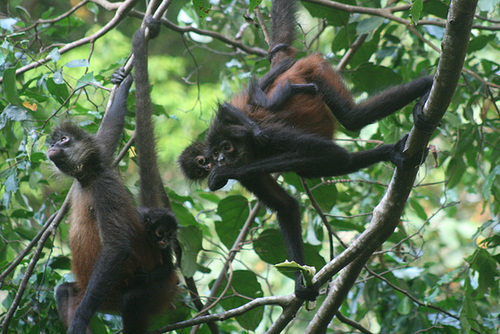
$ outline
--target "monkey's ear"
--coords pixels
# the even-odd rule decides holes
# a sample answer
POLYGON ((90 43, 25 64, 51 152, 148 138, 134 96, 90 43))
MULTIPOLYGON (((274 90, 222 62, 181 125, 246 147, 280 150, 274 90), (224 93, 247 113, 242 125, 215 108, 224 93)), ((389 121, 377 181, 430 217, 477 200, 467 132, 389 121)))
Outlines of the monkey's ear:
POLYGON ((237 125, 245 125, 243 119, 242 112, 234 106, 228 103, 224 103, 219 106, 215 119, 213 123, 219 125, 230 125, 228 124, 237 125))

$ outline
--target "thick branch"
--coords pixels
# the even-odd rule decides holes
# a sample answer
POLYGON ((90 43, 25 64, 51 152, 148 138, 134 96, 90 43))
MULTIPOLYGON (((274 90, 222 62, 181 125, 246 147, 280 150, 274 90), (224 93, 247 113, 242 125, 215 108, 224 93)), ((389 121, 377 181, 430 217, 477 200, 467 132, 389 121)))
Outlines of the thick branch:
MULTIPOLYGON (((354 283, 355 279, 374 250, 381 246, 392 233, 397 226, 416 176, 418 169, 403 171, 396 169, 394 176, 383 199, 376 208, 369 228, 344 252, 339 257, 349 250, 356 244, 362 241, 363 247, 359 252, 360 256, 342 271, 332 284, 332 288, 323 304, 307 328, 306 333, 323 333, 343 301, 348 291, 354 283), (373 236, 367 239, 368 234, 373 236)), ((470 37, 470 32, 476 6, 478 0, 455 0, 451 4, 448 16, 448 23, 442 45, 443 50, 429 99, 424 109, 424 113, 431 119, 436 127, 448 107, 457 85, 470 37)), ((422 133, 414 127, 410 133, 407 146, 409 154, 413 154, 422 150, 428 143, 431 135, 422 133)), ((319 272, 316 276, 330 275, 329 264, 319 272)))
MULTIPOLYGON (((132 8, 138 0, 126 0, 117 10, 114 17, 103 27, 98 31, 90 36, 81 39, 71 43, 67 44, 58 50, 61 55, 62 54, 76 47, 86 44, 95 42, 99 38, 118 25, 119 23, 132 8)), ((16 76, 37 67, 42 65, 52 60, 52 57, 49 55, 44 58, 29 64, 20 68, 16 70, 16 76)))

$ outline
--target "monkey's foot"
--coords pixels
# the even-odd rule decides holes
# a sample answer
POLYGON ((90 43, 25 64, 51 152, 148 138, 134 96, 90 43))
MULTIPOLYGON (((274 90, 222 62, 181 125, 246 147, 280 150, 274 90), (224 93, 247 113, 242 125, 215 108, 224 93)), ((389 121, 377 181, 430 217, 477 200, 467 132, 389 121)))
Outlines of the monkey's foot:
POLYGON ((426 102, 429 96, 430 90, 424 96, 419 99, 415 106, 413 110, 414 124, 417 129, 423 133, 430 135, 432 134, 435 128, 434 123, 423 113, 423 109, 426 102))
POLYGON ((393 164, 399 169, 406 170, 411 168, 415 168, 424 162, 429 152, 429 148, 427 147, 421 152, 416 153, 411 156, 407 156, 403 151, 405 147, 408 136, 407 134, 399 140, 394 146, 394 150, 390 159, 393 164))

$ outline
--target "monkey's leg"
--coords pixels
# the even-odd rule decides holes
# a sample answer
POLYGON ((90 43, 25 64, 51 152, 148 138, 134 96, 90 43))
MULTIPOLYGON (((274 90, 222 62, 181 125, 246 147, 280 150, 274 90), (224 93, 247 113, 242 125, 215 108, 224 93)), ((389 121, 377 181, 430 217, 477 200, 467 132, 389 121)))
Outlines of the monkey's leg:
POLYGON ((311 94, 315 95, 318 91, 317 85, 313 83, 303 84, 293 84, 288 81, 278 83, 275 90, 269 98, 262 89, 256 84, 251 85, 249 89, 250 99, 251 104, 264 108, 271 111, 279 109, 292 97, 297 94, 311 94))
POLYGON ((397 111, 428 92, 432 85, 433 81, 433 76, 426 76, 414 80, 405 84, 390 88, 366 100, 359 104, 354 104, 342 94, 340 92, 338 87, 332 85, 326 77, 316 78, 314 81, 318 87, 319 93, 323 96, 323 100, 331 110, 336 118, 346 129, 354 131, 362 129, 363 127, 387 116, 397 111))
MULTIPOLYGON (((303 265, 305 264, 301 225, 301 219, 298 202, 292 197, 269 175, 262 175, 257 177, 248 179, 242 179, 241 184, 246 188, 257 196, 268 207, 277 212, 277 217, 289 258, 291 260, 303 265)), ((302 276, 299 271, 295 273, 296 278, 295 293, 298 298, 309 300, 315 300, 318 294, 318 288, 314 286, 310 287, 305 287, 302 282, 302 276)))
MULTIPOLYGON (((77 288, 75 282, 69 283, 64 283, 58 286, 56 290, 56 300, 59 313, 62 320, 66 328, 69 328, 74 316, 76 310, 81 301, 82 297, 82 292, 77 288)), ((91 333, 90 329, 87 328, 87 333, 91 333)))
POLYGON ((122 279, 125 265, 125 260, 129 257, 130 252, 128 240, 115 240, 114 245, 107 245, 105 244, 96 262, 86 290, 81 302, 76 311, 72 322, 69 329, 69 333, 84 333, 90 321, 92 316, 97 310, 116 282, 122 279))
POLYGON ((140 288, 135 288, 127 290, 122 297, 122 301, 121 312, 123 324, 123 334, 143 333, 147 333, 148 323, 148 315, 149 307, 147 307, 150 302, 150 297, 151 291, 148 291, 147 286, 140 288))
POLYGON ((289 70, 295 63, 295 59, 287 59, 282 61, 277 64, 273 64, 271 70, 264 75, 259 80, 257 84, 262 91, 267 91, 280 75, 289 70))

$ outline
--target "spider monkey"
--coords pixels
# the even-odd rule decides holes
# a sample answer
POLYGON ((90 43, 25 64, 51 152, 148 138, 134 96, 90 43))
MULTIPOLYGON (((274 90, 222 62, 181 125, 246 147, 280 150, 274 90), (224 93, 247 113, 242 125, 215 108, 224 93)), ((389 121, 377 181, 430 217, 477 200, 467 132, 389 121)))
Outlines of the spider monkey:
MULTIPOLYGON (((203 141, 196 140, 184 150, 179 159, 179 163, 185 176, 192 181, 200 181, 208 177, 208 185, 211 190, 221 189, 230 178, 237 180, 276 213, 290 260, 305 264, 301 227, 301 220, 298 202, 279 185, 270 173, 292 171, 303 177, 337 176, 350 173, 382 161, 390 161, 400 168, 415 168, 425 159, 426 151, 408 158, 403 153, 407 135, 400 139, 397 144, 389 144, 365 151, 350 153, 332 141, 336 123, 335 119, 349 130, 357 130, 395 112, 426 93, 432 87, 433 77, 427 76, 384 91, 359 104, 354 102, 352 95, 345 87, 340 76, 319 53, 295 60, 297 50, 291 46, 295 36, 295 17, 297 1, 273 0, 271 12, 270 71, 258 81, 252 81, 248 88, 228 102, 220 104, 203 141)), ((301 274, 296 272, 295 294, 299 299, 314 300, 318 294, 318 286, 307 287, 303 286, 301 274)), ((414 108, 415 124, 424 131, 429 123, 422 113, 423 102, 414 108)))
MULTIPOLYGON (((90 333, 88 326, 93 313, 98 310, 122 313, 124 333, 146 333, 150 315, 158 313, 171 306, 177 290, 177 276, 174 271, 170 239, 174 237, 177 227, 175 218, 170 211, 156 208, 156 202, 143 199, 150 195, 143 195, 142 208, 136 209, 116 170, 112 166, 112 157, 123 129, 128 91, 132 83, 132 76, 124 78, 120 72, 112 76, 115 83, 123 80, 117 90, 114 102, 105 116, 95 137, 67 122, 54 131, 52 143, 48 151, 48 156, 60 171, 76 179, 71 192, 72 200, 71 226, 69 236, 72 255, 72 270, 77 282, 61 284, 56 291, 58 308, 69 333, 90 333)), ((147 47, 136 48, 145 38, 143 29, 139 29, 134 36, 135 66, 147 59, 147 47)), ((152 151, 141 150, 140 169, 157 168, 154 147, 152 151)), ((149 96, 149 83, 146 90, 137 90, 137 114, 150 115, 149 106, 142 104, 149 96)), ((136 70, 136 87, 144 85, 144 77, 136 70)), ((148 189, 153 193, 153 198, 161 198, 159 186, 148 189)), ((150 37, 157 35, 159 26, 150 25, 150 37)), ((149 130, 138 128, 138 137, 149 130)), ((157 170, 152 172, 152 177, 160 174, 157 170)), ((149 190, 141 188, 141 194, 149 190)))

